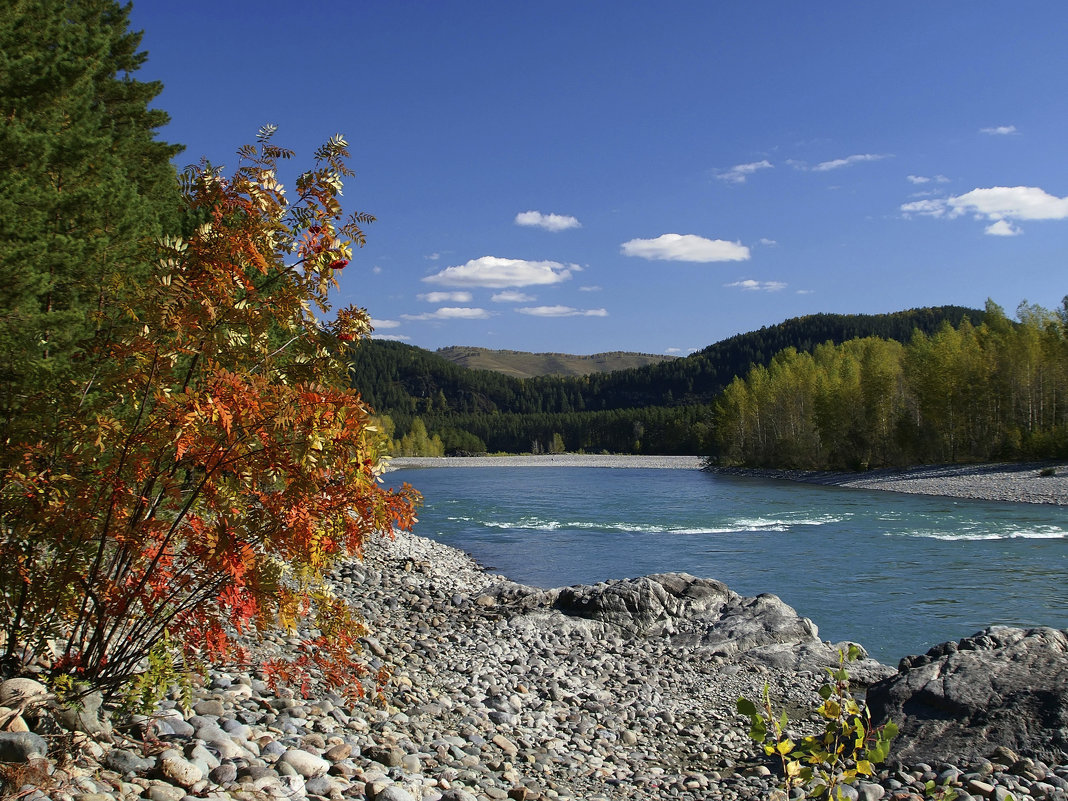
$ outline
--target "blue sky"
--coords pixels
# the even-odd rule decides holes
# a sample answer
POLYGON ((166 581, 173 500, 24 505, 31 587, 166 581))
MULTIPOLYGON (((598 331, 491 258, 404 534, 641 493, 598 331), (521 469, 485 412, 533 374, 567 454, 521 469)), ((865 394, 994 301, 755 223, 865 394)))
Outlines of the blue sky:
POLYGON ((137 77, 165 83, 157 104, 173 117, 162 138, 187 145, 181 165, 202 157, 232 168, 235 150, 267 122, 278 126, 275 142, 296 149, 303 168, 315 147, 339 131, 349 140, 356 177, 345 189, 346 205, 378 218, 341 279, 336 301, 367 307, 380 335, 431 349, 449 345, 579 353, 619 350, 683 354, 740 333, 813 312, 878 313, 943 303, 981 307, 989 297, 1011 312, 1024 300, 1054 309, 1068 290, 1068 5, 1058 2, 597 2, 280 2, 139 0, 131 16, 150 58, 137 77))

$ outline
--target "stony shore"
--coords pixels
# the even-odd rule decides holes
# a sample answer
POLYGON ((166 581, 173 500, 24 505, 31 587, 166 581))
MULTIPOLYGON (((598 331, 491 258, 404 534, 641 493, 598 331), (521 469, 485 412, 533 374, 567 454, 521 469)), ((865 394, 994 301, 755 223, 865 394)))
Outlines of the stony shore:
POLYGON ((706 461, 699 456, 611 455, 577 454, 561 454, 449 457, 397 457, 390 460, 390 469, 415 468, 478 468, 511 467, 567 467, 677 469, 701 469, 706 461))
POLYGON ((806 482, 852 488, 1005 502, 1068 505, 1068 463, 1014 463, 971 465, 944 465, 919 467, 902 470, 874 470, 862 473, 829 473, 805 471, 769 470, 728 468, 716 470, 727 475, 741 475, 806 482), (1050 470, 1054 471, 1052 475, 1043 475, 1050 470))
MULTIPOLYGON (((139 729, 113 732, 113 743, 88 742, 77 761, 55 767, 48 779, 22 785, 23 798, 69 801, 181 801, 188 798, 407 801, 614 801, 618 799, 762 799, 774 797, 773 765, 756 751, 734 706, 739 695, 758 699, 765 685, 802 728, 810 726, 823 666, 832 658, 836 647, 819 641, 815 627, 773 596, 742 599, 717 582, 676 574, 557 591, 524 587, 487 573, 463 553, 423 537, 405 534, 372 544, 363 562, 346 563, 332 577, 337 590, 360 611, 372 629, 363 642, 369 666, 391 671, 386 707, 347 702, 323 687, 314 687, 310 697, 269 689, 256 671, 212 669, 194 691, 192 710, 183 711, 173 698, 139 729)), ((850 789, 850 799, 917 799, 926 779, 951 780, 964 798, 1068 798, 1068 768, 990 749, 993 759, 921 763, 884 771, 878 779, 850 789)), ((268 654, 288 651, 295 640, 271 635, 259 647, 268 654)), ((894 671, 866 659, 855 675, 871 680, 894 671)))

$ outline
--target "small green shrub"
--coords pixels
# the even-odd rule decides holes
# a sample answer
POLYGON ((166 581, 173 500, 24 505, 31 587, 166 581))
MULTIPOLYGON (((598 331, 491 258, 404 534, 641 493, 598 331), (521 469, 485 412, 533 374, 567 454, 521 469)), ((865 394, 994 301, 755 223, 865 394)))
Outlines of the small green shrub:
POLYGON ((1039 472, 1039 476, 1044 477, 1052 477, 1056 475, 1056 468, 1051 466, 1042 468, 1039 472))
POLYGON ((154 712, 159 701, 168 695, 172 688, 178 689, 180 707, 187 712, 192 708, 192 677, 195 670, 190 667, 182 650, 165 630, 162 636, 149 651, 145 668, 124 686, 122 705, 126 711, 148 715, 154 712))
POLYGON ((780 760, 786 791, 795 787, 803 788, 810 798, 842 799, 841 785, 849 784, 862 777, 874 777, 875 767, 886 759, 892 739, 899 730, 892 721, 880 727, 872 726, 867 706, 857 702, 850 689, 849 675, 844 664, 860 657, 862 651, 852 644, 848 651, 841 651, 839 668, 827 670, 831 680, 820 688, 821 703, 816 710, 825 723, 823 732, 794 741, 786 733, 789 722, 786 712, 775 716, 766 684, 760 705, 744 697, 738 699, 737 710, 750 719, 750 736, 767 754, 780 760))

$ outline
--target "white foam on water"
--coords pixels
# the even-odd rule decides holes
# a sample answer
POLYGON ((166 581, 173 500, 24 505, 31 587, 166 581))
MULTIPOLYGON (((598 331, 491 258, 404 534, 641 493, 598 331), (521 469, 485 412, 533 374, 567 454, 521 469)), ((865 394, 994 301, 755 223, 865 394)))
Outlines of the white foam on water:
MULTIPOLYGON (((1068 539, 1068 531, 1054 526, 1046 526, 1035 529, 1028 529, 996 531, 962 531, 958 532, 926 531, 919 530, 910 532, 903 532, 907 536, 946 541, 987 541, 1021 539, 1045 540, 1068 539)), ((889 536, 895 536, 894 532, 888 532, 889 536)))
POLYGON ((450 516, 449 521, 478 524, 488 528, 507 530, 524 530, 549 532, 563 530, 600 531, 608 533, 692 535, 735 534, 755 531, 760 532, 785 532, 797 527, 809 527, 841 522, 846 517, 834 515, 780 517, 738 518, 724 521, 720 524, 667 526, 660 524, 646 524, 615 521, 563 521, 532 517, 525 517, 514 520, 483 520, 467 516, 450 516))

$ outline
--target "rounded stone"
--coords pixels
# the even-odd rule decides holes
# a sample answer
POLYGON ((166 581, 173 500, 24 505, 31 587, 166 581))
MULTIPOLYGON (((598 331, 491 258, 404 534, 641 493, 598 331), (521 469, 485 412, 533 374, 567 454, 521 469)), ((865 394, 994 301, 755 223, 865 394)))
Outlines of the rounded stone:
POLYGON ((47 756, 48 748, 47 743, 43 737, 31 732, 0 732, 0 761, 9 762, 27 762, 33 759, 47 756))
POLYGON ((142 758, 130 750, 119 748, 114 748, 106 754, 105 763, 108 767, 123 775, 143 775, 152 769, 155 765, 153 760, 142 758))
POLYGON ((208 778, 213 782, 220 785, 225 785, 235 782, 237 777, 237 769, 236 765, 230 762, 225 762, 209 771, 208 778))
POLYGON ((194 727, 186 721, 178 710, 171 709, 160 712, 155 718, 156 734, 160 736, 172 735, 179 737, 191 737, 195 732, 194 727))
POLYGON ((22 716, 14 709, 0 705, 0 730, 11 732, 25 732, 30 731, 29 727, 22 716))
POLYGON ((362 749, 362 754, 364 758, 371 760, 390 767, 395 767, 399 766, 404 756, 404 752, 398 748, 382 745, 372 744, 362 749))
POLYGON ((340 743, 326 750, 323 756, 332 762, 339 762, 348 758, 352 753, 352 746, 346 743, 340 743))
POLYGON ((289 749, 279 757, 278 763, 292 767, 297 773, 306 779, 326 774, 330 767, 330 762, 317 755, 298 749, 289 749))
POLYGON ((308 778, 305 783, 305 790, 307 794, 325 797, 329 797, 338 784, 335 780, 327 775, 308 778))
POLYGON ((413 796, 401 786, 395 784, 391 784, 383 788, 374 795, 372 801, 414 801, 413 796))
POLYGON ((19 677, 8 679, 0 683, 0 705, 16 708, 26 703, 24 709, 42 705, 48 700, 49 692, 46 686, 32 679, 19 677))
POLYGON ((287 749, 284 745, 277 741, 271 740, 261 745, 261 755, 266 756, 279 756, 285 753, 287 749))
POLYGON ((149 801, 180 801, 185 797, 186 793, 183 788, 165 784, 157 784, 150 787, 146 794, 149 801))
POLYGON ((189 788, 204 779, 204 771, 194 763, 184 758, 175 756, 164 756, 160 761, 159 771, 167 781, 185 788, 189 788))
POLYGON ((226 713, 222 702, 216 699, 206 699, 195 704, 193 708, 197 715, 206 716, 222 717, 226 713))

